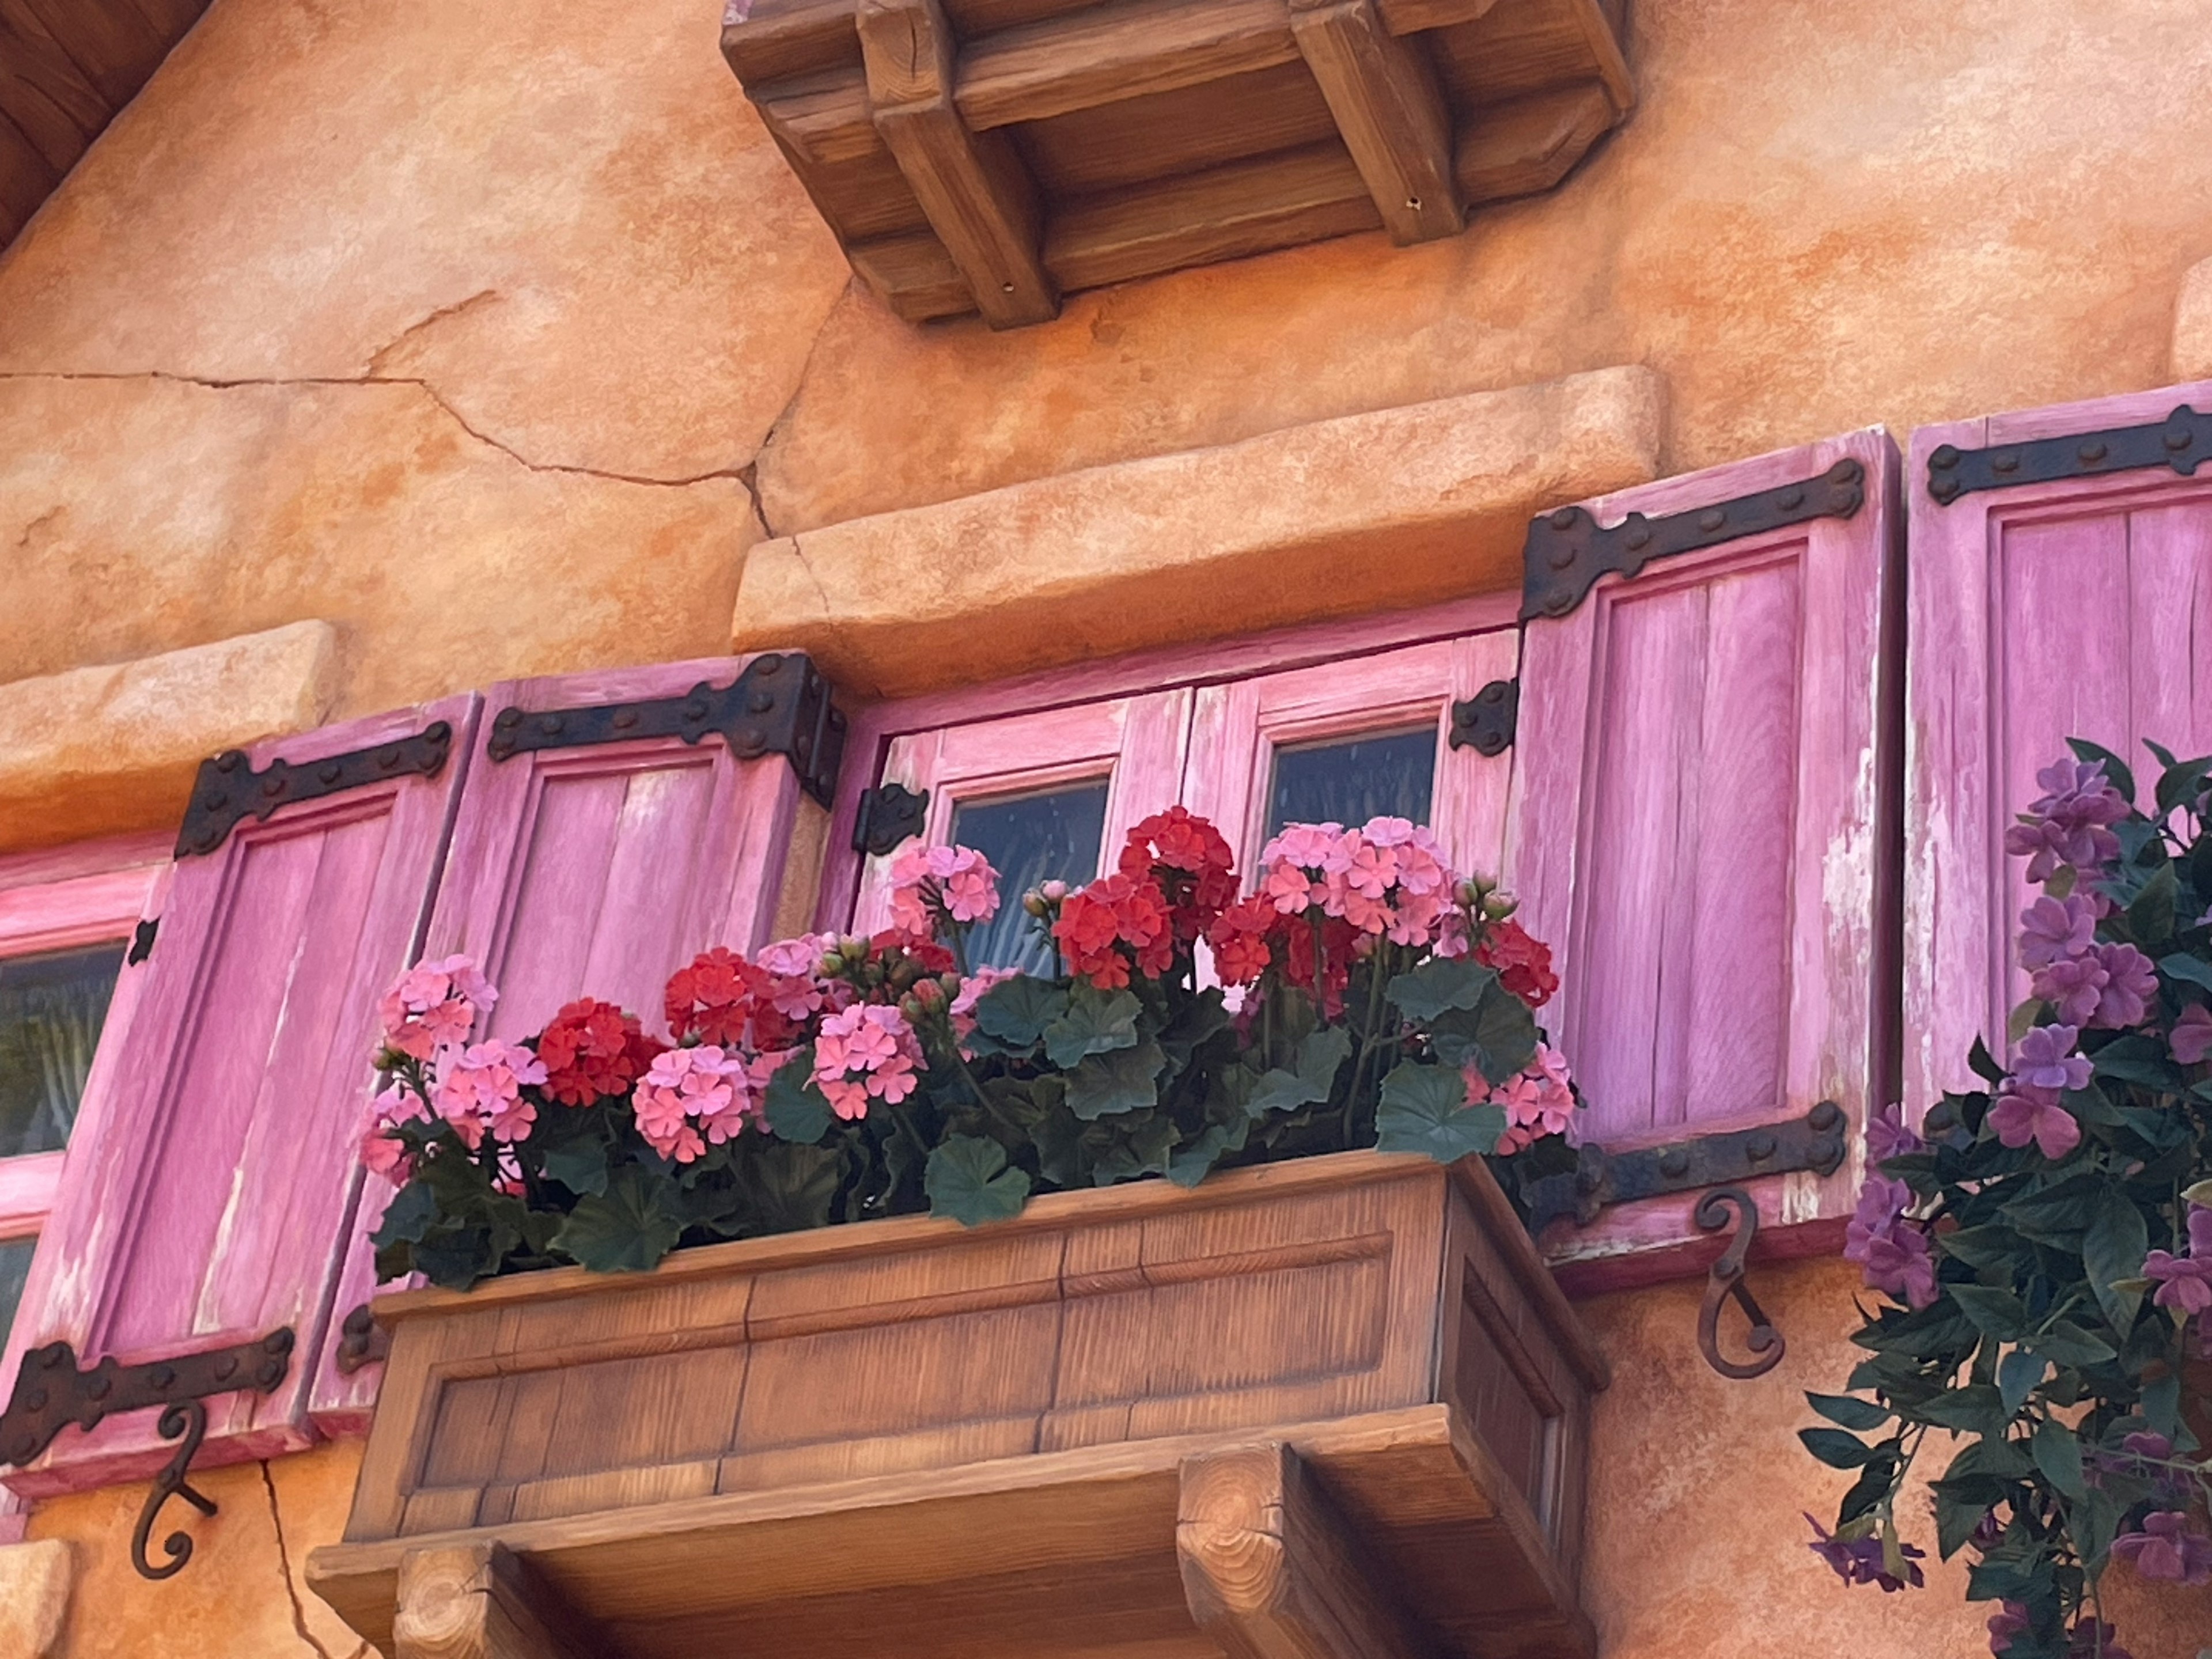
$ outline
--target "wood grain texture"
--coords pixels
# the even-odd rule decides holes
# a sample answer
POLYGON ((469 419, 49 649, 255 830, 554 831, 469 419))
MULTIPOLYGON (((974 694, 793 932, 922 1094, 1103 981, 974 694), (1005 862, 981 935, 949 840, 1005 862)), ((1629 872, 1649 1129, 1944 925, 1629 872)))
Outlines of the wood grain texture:
POLYGON ((1292 0, 1290 21, 1298 48, 1326 96, 1342 137, 1393 240, 1401 246, 1458 234, 1465 222, 1454 174, 1450 119, 1423 44, 1389 33, 1374 0, 1292 0))
POLYGON ((1433 1651, 1430 1640, 1402 1613, 1395 1588, 1295 1452, 1279 1441, 1188 1457, 1181 1466, 1176 1536, 1182 1577, 1194 1621, 1233 1659, 1419 1659, 1433 1651))
MULTIPOLYGON (((1508 872, 1528 927, 1553 945, 1563 988, 1546 1013, 1589 1100, 1588 1133, 1610 1144, 1650 1142, 1711 1127, 1800 1116, 1821 1099, 1836 1099, 1858 1120, 1870 1107, 1889 1026, 1880 979, 1894 915, 1893 850, 1879 816, 1886 773, 1898 766, 1887 707, 1896 557, 1895 453, 1884 434, 1869 432, 1625 493, 1591 504, 1602 525, 1638 509, 1655 516, 1815 476, 1847 455, 1865 466, 1868 501, 1850 520, 1826 520, 1655 564, 1633 580, 1605 579, 1571 615, 1526 628, 1508 872)), ((1787 1218, 1812 1223, 1850 1198, 1849 1164, 1833 1177, 1792 1176, 1787 1218)), ((1632 1223, 1611 1217, 1562 1244, 1571 1255, 1612 1253, 1607 1230, 1632 1223)))
MULTIPOLYGON (((274 1394, 216 1397, 202 1456, 213 1462, 261 1456, 307 1443, 307 1395, 362 1187, 354 1151, 371 1086, 378 997, 417 949, 475 728, 476 700, 469 696, 256 745, 253 764, 282 757, 295 763, 375 744, 445 719, 454 727, 454 754, 440 775, 365 786, 240 824, 217 853, 178 864, 156 895, 163 931, 150 958, 123 973, 76 1132, 87 1158, 70 1164, 50 1230, 54 1268, 40 1280, 35 1323, 18 1322, 27 1342, 68 1338, 81 1354, 114 1354, 125 1362, 235 1343, 289 1324, 299 1339, 291 1372, 274 1394)), ((30 1496, 143 1475, 167 1461, 172 1450, 143 1413, 64 1436, 38 1463, 8 1476, 30 1496)))
POLYGON ((1910 596, 1905 821, 1904 1100, 1917 1114, 1947 1090, 1975 1087, 1966 1058, 1978 1036, 2001 1054, 2008 1012, 2028 991, 2015 951, 2019 913, 2033 897, 2021 860, 2003 854, 2003 829, 2039 793, 2034 773, 2066 755, 2065 738, 2084 737, 2122 755, 2147 793, 2155 764, 2141 744, 2148 738, 2191 757, 2212 748, 2212 684, 2203 642, 2212 636, 2212 479, 2144 471, 1965 495, 1944 507, 1927 493, 1928 457, 1942 444, 1978 447, 2162 420, 2178 404, 2212 408, 2212 382, 1927 428, 1915 434, 1905 477, 1913 567, 1910 596))
POLYGON ((604 1650, 579 1632, 574 1616, 559 1608, 551 1594, 521 1560, 501 1546, 491 1543, 411 1552, 400 1564, 392 1632, 395 1659, 592 1659, 604 1650))
POLYGON ((872 118, 937 235, 967 281, 976 307, 994 328, 1042 320, 1058 313, 1058 289, 1037 257, 1041 210, 1034 182, 1005 136, 972 131, 953 101, 953 37, 938 0, 860 0, 855 18, 861 40, 872 118))
POLYGON ((1453 175, 1468 204, 1506 199, 1540 192, 1558 184, 1620 118, 1601 87, 1585 84, 1559 91, 1539 93, 1508 103, 1485 107, 1474 116, 1459 136, 1453 159, 1453 175))
POLYGON ((1292 61, 1299 56, 1283 0, 1115 0, 1074 15, 987 37, 963 55, 956 97, 963 117, 980 129, 1048 118, 1172 88, 1205 83, 1292 61))

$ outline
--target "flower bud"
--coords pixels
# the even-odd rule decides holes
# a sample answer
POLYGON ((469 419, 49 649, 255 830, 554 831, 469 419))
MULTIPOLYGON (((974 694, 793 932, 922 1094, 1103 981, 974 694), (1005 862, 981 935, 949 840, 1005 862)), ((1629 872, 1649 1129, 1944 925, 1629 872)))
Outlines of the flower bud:
POLYGON ((836 978, 842 974, 845 964, 842 954, 835 950, 823 956, 817 965, 816 971, 817 976, 823 978, 836 978))
POLYGON ((1485 916, 1491 921, 1502 921, 1511 915, 1517 908, 1517 897, 1507 890, 1498 889, 1488 893, 1482 901, 1482 910, 1485 916))
POLYGON ((911 1024, 919 1024, 924 1017, 924 1012, 919 998, 915 995, 908 995, 902 1000, 898 1006, 902 1015, 911 1024))
POLYGON ((839 941, 837 951, 847 962, 857 964, 866 960, 872 949, 866 939, 854 935, 847 935, 839 941))
POLYGON ((1057 905, 1066 899, 1069 890, 1067 884, 1064 880, 1054 879, 1044 882, 1037 890, 1048 904, 1057 905))
POLYGON ((1041 919, 1048 914, 1048 907, 1042 895, 1038 890, 1032 889, 1024 892, 1021 899, 1022 907, 1025 913, 1033 917, 1041 919))
POLYGON ((945 993, 936 979, 925 977, 916 981, 908 1000, 926 1013, 943 1008, 945 1001, 945 993))

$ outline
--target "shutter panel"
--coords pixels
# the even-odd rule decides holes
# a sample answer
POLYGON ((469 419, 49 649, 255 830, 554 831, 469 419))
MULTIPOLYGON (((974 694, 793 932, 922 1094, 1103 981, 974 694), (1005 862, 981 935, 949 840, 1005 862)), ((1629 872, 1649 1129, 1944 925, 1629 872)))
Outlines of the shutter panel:
MULTIPOLYGON (((394 743, 443 720, 453 744, 440 771, 362 784, 240 822, 214 851, 179 860, 170 883, 155 949, 139 975, 119 1046, 102 1045, 100 1098, 83 1119, 41 1256, 52 1261, 30 1343, 68 1339, 84 1363, 111 1354, 128 1363, 233 1345, 288 1325, 297 1334, 293 1363, 277 1391, 211 1399, 201 1462, 239 1461, 301 1447, 313 1438, 306 1412, 310 1381, 362 1182, 356 1157, 382 990, 416 950, 474 726, 476 699, 465 696, 261 744, 248 757, 257 770, 278 759, 295 765, 394 743)), ((174 1451, 143 1412, 110 1421, 88 1435, 69 1428, 40 1461, 7 1480, 32 1496, 147 1475, 174 1451)))
POLYGON ((1903 1018, 1905 1101, 1917 1112, 1947 1090, 1977 1087, 1966 1059, 1977 1036, 2002 1057, 2008 1013, 2028 992, 2015 957, 2017 915, 2033 896, 2021 860, 2003 854, 2003 830, 2038 793, 2035 772, 2066 754, 2065 738, 2084 737, 2120 755, 2148 793, 2157 765, 2141 744, 2148 738, 2191 757, 2212 750, 2212 466, 2187 477, 2157 462, 2204 449, 2201 440, 2179 451, 2150 442, 2153 465, 1958 494, 1947 506, 1930 491, 1931 460, 1944 447, 1971 453, 2062 437, 2061 464, 2090 449, 2117 457, 2127 449, 2110 428, 2160 425, 2182 404, 2212 415, 2212 382, 1923 429, 1915 434, 1905 479, 1911 544, 1906 799, 1907 896, 1903 1018))
MULTIPOLYGON (((781 753, 741 761, 720 735, 690 743, 677 736, 521 750, 503 760, 490 759, 486 746, 503 710, 542 712, 683 696, 702 681, 731 684, 745 659, 716 659, 519 682, 490 688, 423 952, 428 958, 464 952, 477 959, 500 993, 489 1034, 514 1041, 536 1033, 564 1003, 586 994, 629 1006, 653 1030, 662 1027, 663 988, 674 970, 715 944, 748 952, 769 940, 800 802, 796 771, 781 753)), ((365 1430, 382 1369, 337 1370, 336 1322, 319 1364, 312 1405, 315 1424, 328 1433, 365 1430)), ((335 1304, 339 1319, 374 1291, 374 1251, 368 1242, 393 1189, 370 1181, 335 1304)))
MULTIPOLYGON (((1607 1146, 1647 1144, 1801 1115, 1826 1098, 1863 1117, 1887 1031, 1879 987, 1889 913, 1883 669, 1884 612, 1892 590, 1896 455, 1886 435, 1875 430, 1617 494, 1590 506, 1599 525, 1688 513, 1692 523, 1735 498, 1817 480, 1844 459, 1863 467, 1863 501, 1850 518, 1820 517, 1655 560, 1630 580, 1607 575, 1565 617, 1530 619, 1525 631, 1507 872, 1528 928, 1553 946, 1563 988, 1544 1015, 1589 1097, 1585 1133, 1607 1146)), ((1689 1237, 1686 1198, 1626 1208, 1571 1242, 1571 1254, 1689 1237)), ((1802 1220, 1849 1198, 1850 1167, 1822 1183, 1807 1174, 1758 1183, 1771 1215, 1802 1220)))

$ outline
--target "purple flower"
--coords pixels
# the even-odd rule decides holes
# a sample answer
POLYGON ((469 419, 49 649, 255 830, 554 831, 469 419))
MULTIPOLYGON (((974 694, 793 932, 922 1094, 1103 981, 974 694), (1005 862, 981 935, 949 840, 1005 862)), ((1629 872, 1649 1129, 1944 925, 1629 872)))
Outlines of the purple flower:
POLYGON ((2079 1090, 2088 1085, 2092 1067, 2087 1059, 2074 1053, 2078 1033, 2074 1026, 2062 1024, 2032 1028, 2021 1036, 2014 1058, 2014 1077, 2021 1084, 2053 1094, 2069 1089, 2079 1090))
POLYGON ((2119 856, 2119 842, 2108 826, 2128 817, 2129 805, 2106 781, 2101 763, 2060 761, 2038 773, 2038 782, 2045 791, 2005 834, 2007 852, 2030 859, 2027 877, 2032 882, 2045 882, 2060 866, 2069 866, 2084 873, 2094 872, 2119 856))
POLYGON ((2136 1457, 2161 1462, 2171 1458, 2173 1452, 2172 1443, 2167 1437, 2153 1431, 2135 1431, 2124 1437, 2122 1443, 2123 1450, 2136 1457))
POLYGON ((2153 1299, 2155 1305, 2181 1310, 2184 1318, 2212 1311, 2212 1209, 2192 1206, 2188 1217, 2189 1255, 2184 1259, 2160 1249, 2148 1251, 2144 1264, 2143 1275, 2160 1283, 2153 1299))
POLYGON ((2062 900, 2047 896, 2039 897, 2021 915, 2021 960, 2031 971, 2086 954, 2093 947, 2098 915, 2096 905, 2085 896, 2076 892, 2062 900))
POLYGON ((1844 1258, 1863 1264, 1864 1284, 1905 1301, 1915 1310, 1932 1304, 1936 1294, 1936 1272, 1925 1231, 1904 1218, 1914 1198, 1905 1182, 1873 1173, 1863 1183, 1855 1214, 1847 1229, 1844 1258))
POLYGON ((2056 1163, 2072 1152, 2082 1138, 2079 1122, 2058 1102, 2055 1094, 2011 1077, 1985 1119, 2002 1145, 2018 1149, 2033 1141, 2046 1159, 2056 1163))
POLYGON ((1987 1621, 1991 1654, 2001 1656, 2010 1650, 2014 1638, 2030 1631, 2032 1622, 2027 1609, 2022 1604, 2008 1601, 2001 1603, 2000 1610, 1987 1621))
POLYGON ((1925 1151, 1927 1143, 1916 1131, 1904 1124, 1901 1106, 1893 1103, 1871 1117, 1867 1128, 1869 1163, 1877 1165, 1890 1158, 1925 1151))
POLYGON ((1902 1578, 1887 1571, 1883 1540, 1875 1534, 1849 1541, 1831 1534, 1808 1513, 1806 1517, 1820 1538, 1808 1547, 1837 1572, 1845 1584, 1876 1583, 1887 1593, 1924 1584, 1923 1571, 1914 1563, 1925 1556, 1923 1551, 1909 1544, 1898 1545, 1898 1553, 1905 1571, 1902 1578))
POLYGON ((2131 1659, 2131 1656, 2116 1644, 2116 1629, 2112 1625, 2093 1619, 2083 1619, 2069 1631, 2068 1659, 2131 1659))
POLYGON ((2202 1063, 2212 1050, 2212 1008, 2203 1005, 2192 1005, 2182 1012, 2168 1036, 2172 1058, 2179 1063, 2186 1066, 2202 1063))
POLYGON ((2145 1517, 2142 1530, 2121 1534, 2112 1544, 2112 1555, 2130 1561, 2142 1577, 2195 1585, 2212 1581, 2212 1539, 2197 1528, 2186 1511, 2154 1511, 2145 1517))
POLYGON ((2153 961, 2131 944, 2098 945, 2095 955, 2106 976, 2091 1024, 2106 1029, 2124 1029, 2142 1024, 2160 989, 2153 961))
POLYGON ((2095 951, 2083 956, 2056 961, 2033 974, 2031 988, 2033 996, 2052 1005, 2062 1022, 2077 1028, 2089 1024, 2099 1011, 2110 975, 2095 951))

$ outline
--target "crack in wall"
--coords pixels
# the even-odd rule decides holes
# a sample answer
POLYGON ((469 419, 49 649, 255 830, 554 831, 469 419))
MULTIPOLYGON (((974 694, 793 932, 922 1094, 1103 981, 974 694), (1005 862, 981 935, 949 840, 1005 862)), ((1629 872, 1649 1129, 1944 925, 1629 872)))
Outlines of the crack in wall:
POLYGON ((372 378, 381 374, 385 359, 404 345, 416 336, 436 324, 463 315, 487 301, 496 301, 502 297, 496 289, 485 289, 459 301, 434 310, 403 331, 385 345, 370 355, 365 365, 364 373, 372 378))
MULTIPOLYGON (((299 1638, 321 1659, 337 1659, 314 1635, 306 1623, 305 1610, 294 1582, 290 1558, 276 1494, 268 1462, 264 1459, 256 1463, 267 1496, 276 1547, 280 1572, 294 1628, 299 1638)), ((347 1659, 362 1659, 371 1652, 369 1643, 363 1640, 347 1656, 347 1659)))
POLYGON ((213 378, 187 375, 161 370, 130 372, 0 371, 0 380, 118 382, 148 380, 210 389, 392 386, 413 388, 421 392, 470 437, 506 456, 532 472, 586 477, 652 488, 680 489, 725 478, 741 482, 752 462, 674 478, 569 464, 535 461, 502 441, 473 425, 428 380, 416 376, 333 376, 213 378))
POLYGON ((759 471, 793 414, 812 374, 814 364, 839 305, 842 304, 859 288, 859 277, 852 276, 832 303, 813 334, 788 398, 763 433, 757 452, 748 468, 757 514, 763 529, 771 538, 781 534, 771 522, 766 510, 764 495, 759 484, 759 471))

